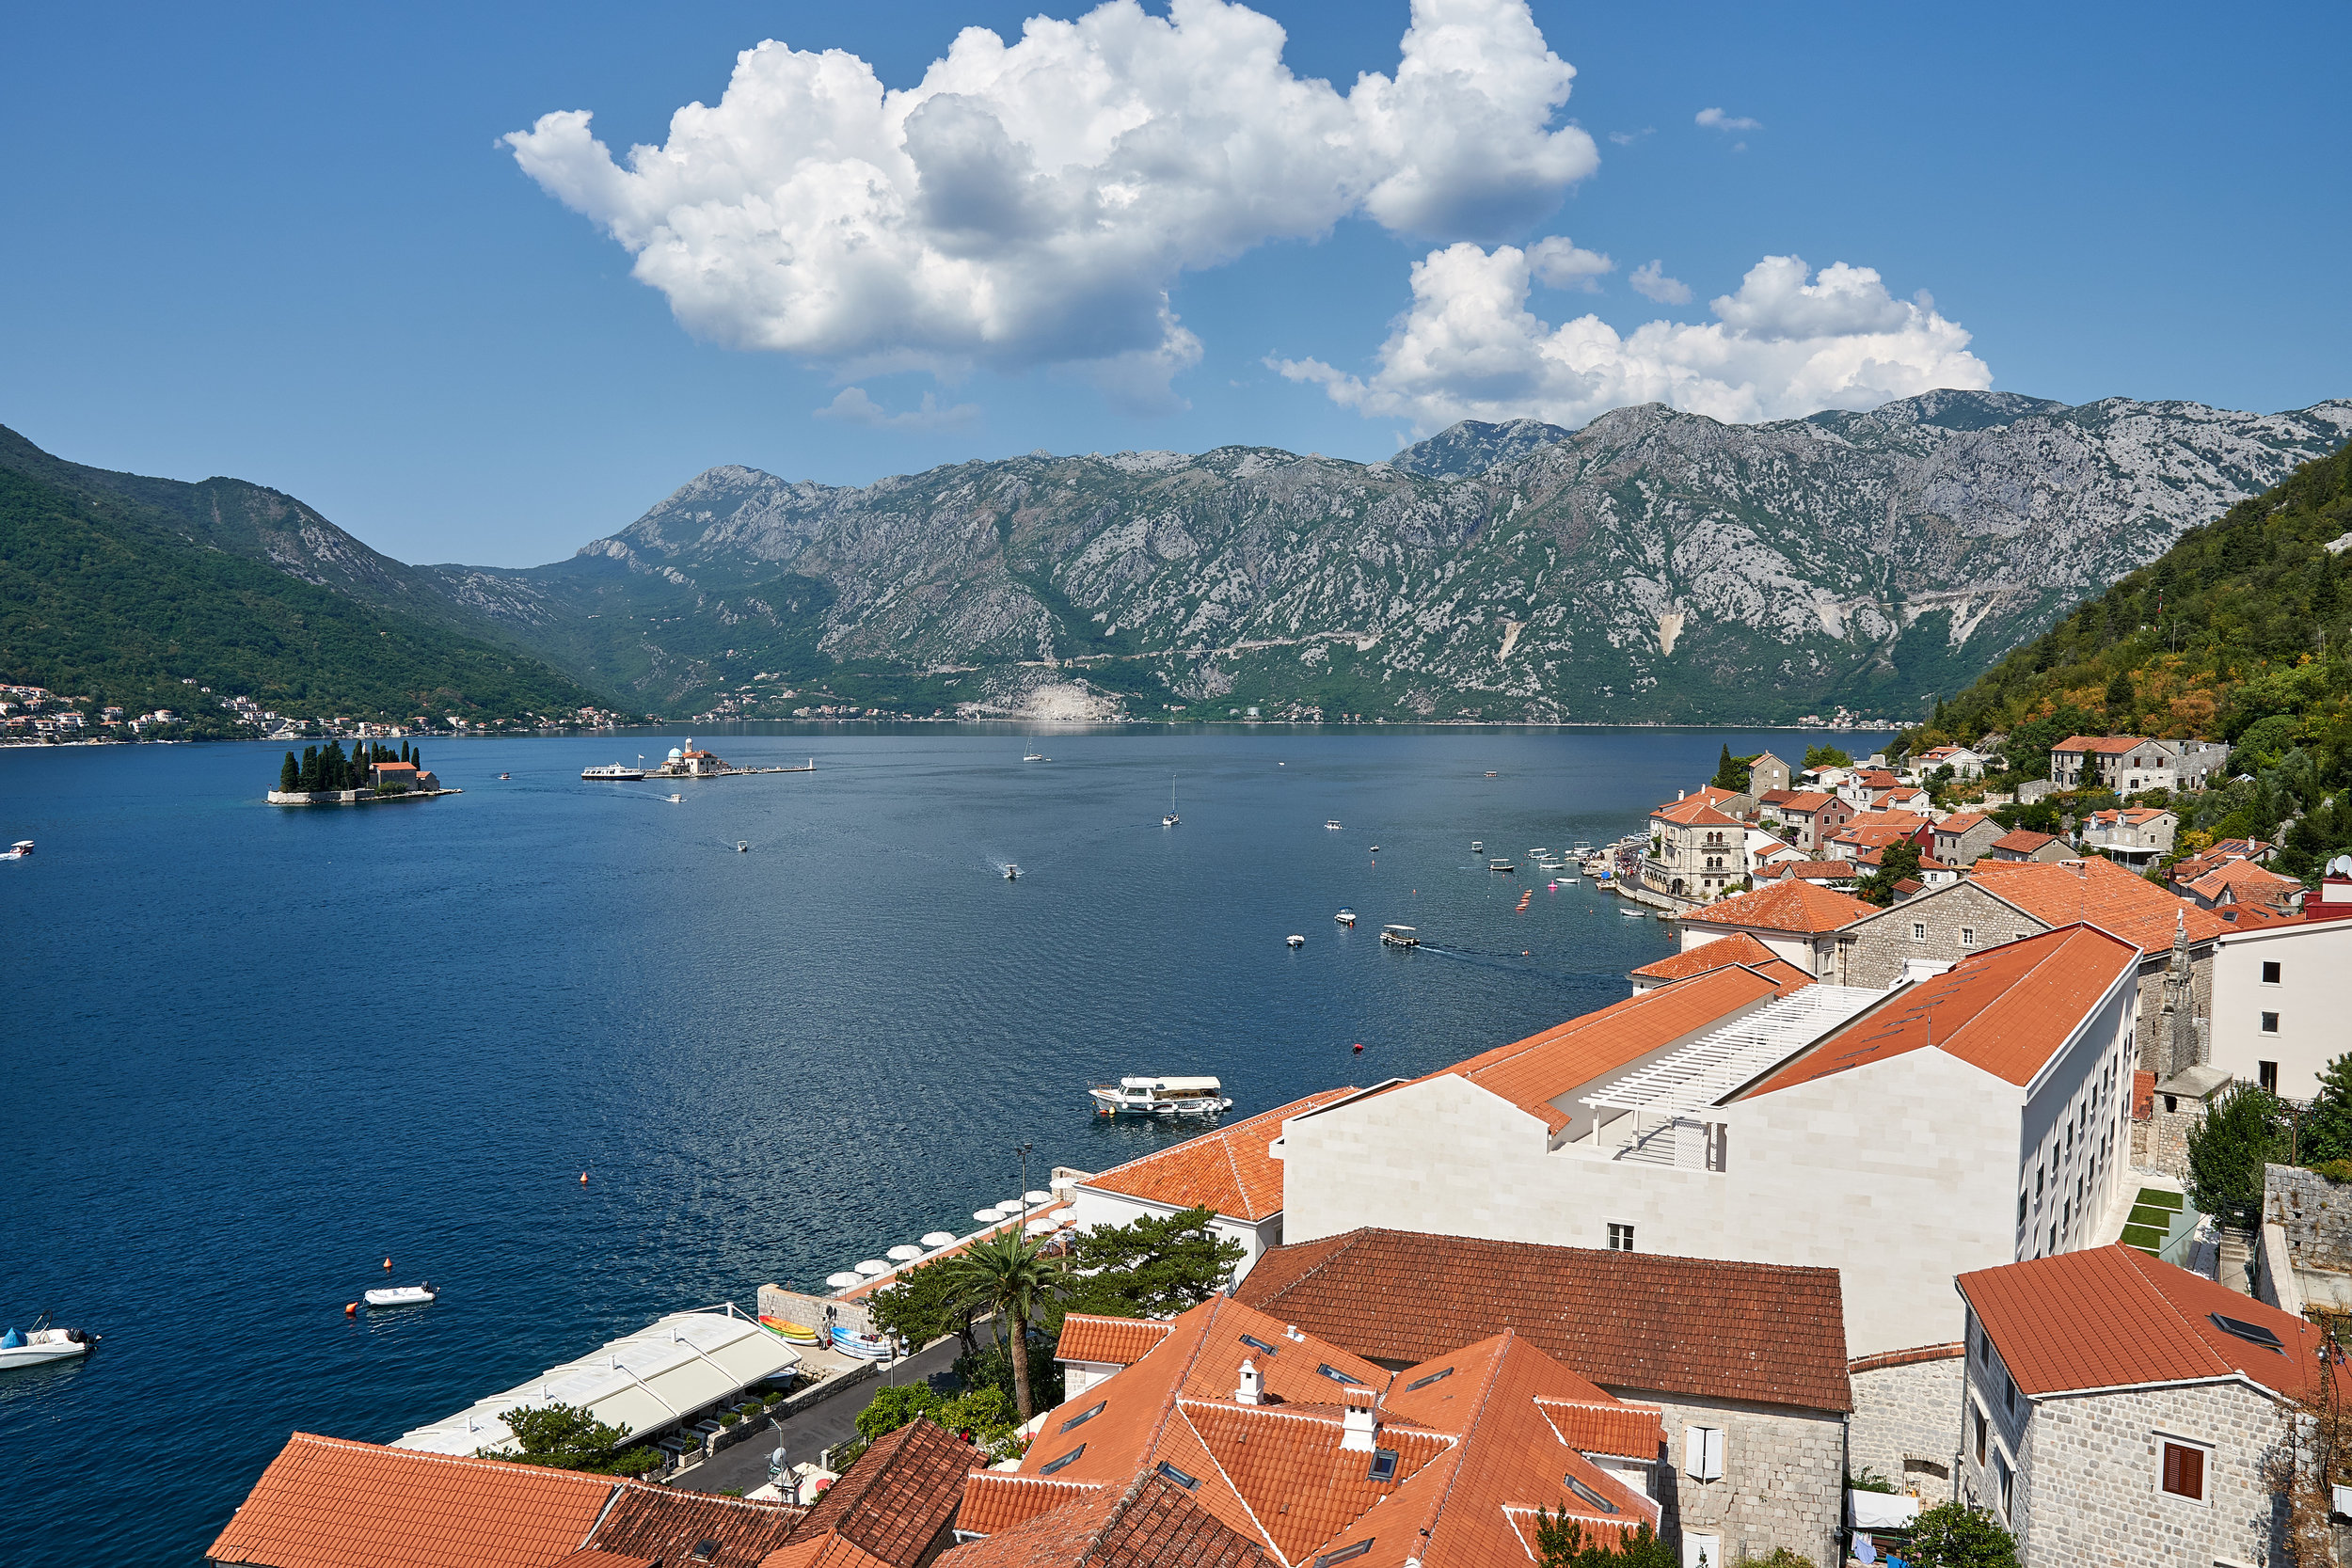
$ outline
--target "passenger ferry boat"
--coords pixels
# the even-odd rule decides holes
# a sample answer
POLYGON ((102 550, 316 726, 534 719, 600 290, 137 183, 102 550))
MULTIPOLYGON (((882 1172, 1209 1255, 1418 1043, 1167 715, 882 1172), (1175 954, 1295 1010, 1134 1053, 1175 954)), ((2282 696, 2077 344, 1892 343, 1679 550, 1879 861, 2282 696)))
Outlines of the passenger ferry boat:
POLYGON ((618 762, 584 768, 580 776, 584 781, 613 782, 642 782, 647 775, 643 768, 632 768, 618 762))
POLYGON ((1121 1078, 1117 1085, 1092 1085, 1088 1092, 1102 1115, 1194 1116, 1216 1115, 1231 1108, 1232 1101, 1222 1094, 1220 1080, 1214 1076, 1137 1076, 1121 1078))
POLYGON ((1383 927, 1379 937, 1383 944, 1406 949, 1418 948, 1419 941, 1415 928, 1409 926, 1391 924, 1383 927))

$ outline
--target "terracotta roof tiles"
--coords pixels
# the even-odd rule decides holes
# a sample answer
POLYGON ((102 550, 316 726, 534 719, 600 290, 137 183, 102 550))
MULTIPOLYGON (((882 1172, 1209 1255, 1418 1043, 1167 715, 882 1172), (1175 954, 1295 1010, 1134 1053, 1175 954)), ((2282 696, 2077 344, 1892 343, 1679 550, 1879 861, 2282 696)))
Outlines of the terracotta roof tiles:
POLYGON ((2319 1391, 2322 1334, 2305 1321, 2129 1247, 2114 1244, 1960 1275, 1956 1282, 2020 1389, 2030 1395, 2243 1376, 2290 1399, 2319 1391), (2272 1350, 2228 1332, 2214 1321, 2215 1315, 2249 1323, 2277 1336, 2283 1349, 2272 1350))
POLYGON ((2177 922, 2185 919, 2190 942, 2197 944, 2230 927, 2227 923, 2103 857, 2051 863, 1978 862, 1970 873, 1976 884, 2048 927, 2056 927, 2078 922, 2090 923, 2137 944, 2147 955, 2170 949, 2177 922))
POLYGON ((956 1522, 959 1531, 992 1536, 1081 1500, 1096 1497, 1104 1492, 1103 1483, 1063 1481, 1051 1478, 995 1471, 978 1471, 968 1477, 956 1522))
POLYGON ((1381 1361, 1430 1362, 1461 1342, 1507 1327, 1581 1378, 1611 1388, 1736 1399, 1832 1411, 1849 1410, 1842 1291, 1836 1270, 1708 1260, 1367 1228, 1269 1251, 1237 1287, 1236 1298, 1381 1361))
POLYGON ((1784 814, 1810 815, 1825 806, 1837 803, 1839 798, 1826 792, 1808 791, 1792 795, 1780 801, 1779 805, 1784 814))
POLYGON ((1066 1316, 1057 1350, 1057 1360, 1128 1366, 1139 1360, 1168 1337, 1170 1325, 1161 1321, 1109 1318, 1091 1314, 1071 1313, 1066 1316))
POLYGON ((1075 1568, 1082 1562, 1091 1568, 1272 1568, 1276 1561, 1256 1540, 1225 1526, 1199 1506, 1186 1490, 1151 1470, 1135 1478, 1124 1489, 1104 1489, 1087 1498, 983 1540, 961 1545, 940 1559, 941 1568, 1075 1568))
POLYGON ((1661 1413, 1658 1407, 1611 1401, 1604 1402, 1537 1399, 1537 1407, 1565 1445, 1588 1455, 1597 1454, 1655 1463, 1665 1439, 1661 1413))
POLYGON ((1776 961, 1776 955, 1759 940, 1743 931, 1677 953, 1630 971, 1632 976, 1661 980, 1680 980, 1733 964, 1749 965, 1776 961))
POLYGON ((770 1553, 760 1561, 759 1568, 890 1568, 887 1563, 834 1532, 828 1530, 803 1539, 796 1538, 770 1553))
POLYGON ((1650 815, 1653 819, 1662 820, 1681 826, 1708 826, 1736 827, 1740 825, 1735 819, 1724 814, 1703 796, 1690 796, 1680 800, 1658 806, 1650 815))
POLYGON ((986 1460, 929 1418, 918 1418, 874 1441, 850 1471, 834 1483, 809 1511, 803 1528, 808 1534, 829 1530, 895 1568, 914 1568, 958 1511, 968 1476, 986 1460))
MULTIPOLYGON (((757 1568, 767 1554, 786 1542, 803 1516, 799 1509, 655 1486, 631 1486, 621 1490, 585 1544, 600 1550, 683 1564, 701 1542, 717 1541, 719 1549, 707 1559, 695 1560, 713 1568, 757 1568)), ((946 1502, 951 1510, 955 1497, 951 1490, 946 1502)))
POLYGON ((2031 854, 2058 841, 2054 835, 2023 829, 2013 830, 1993 842, 1993 848, 2022 854, 2031 854))
POLYGON ((1737 1098, 1753 1098, 1918 1050, 1935 1048, 2020 1087, 2030 1083, 2112 987, 2137 973, 2138 955, 2128 942, 2079 923, 1974 954, 1945 973, 1900 990, 1814 1044, 1737 1098))
POLYGON ((1357 1092, 1351 1087, 1320 1092, 1125 1164, 1083 1183, 1095 1189, 1181 1208, 1202 1206, 1226 1216, 1258 1221, 1280 1211, 1283 1206, 1281 1163, 1268 1153, 1270 1144, 1280 1135, 1282 1121, 1357 1092))
POLYGON ((1786 878, 1759 890, 1720 900, 1681 916, 1685 923, 1745 927, 1795 933, 1815 934, 1831 931, 1877 911, 1876 907, 1841 893, 1795 878, 1786 878))

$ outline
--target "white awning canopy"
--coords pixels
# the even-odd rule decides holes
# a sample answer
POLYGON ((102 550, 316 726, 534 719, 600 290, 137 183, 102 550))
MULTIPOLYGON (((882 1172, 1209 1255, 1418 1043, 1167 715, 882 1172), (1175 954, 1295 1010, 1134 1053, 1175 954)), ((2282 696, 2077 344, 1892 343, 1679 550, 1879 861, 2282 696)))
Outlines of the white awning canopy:
POLYGON ((404 1433, 392 1447, 457 1455, 506 1445, 513 1437, 501 1416, 516 1407, 542 1408, 557 1402, 586 1407, 598 1421, 625 1426, 632 1435, 648 1433, 799 1364, 801 1358, 781 1338, 755 1322, 724 1309, 674 1313, 582 1358, 552 1369, 508 1391, 485 1399, 449 1418, 404 1433))
POLYGON ((1646 1112, 1663 1116, 1688 1116, 1717 1103, 1724 1096, 1766 1072, 1886 997, 1886 992, 1871 989, 1816 984, 1805 986, 1699 1037, 1581 1100, 1589 1107, 1646 1112))

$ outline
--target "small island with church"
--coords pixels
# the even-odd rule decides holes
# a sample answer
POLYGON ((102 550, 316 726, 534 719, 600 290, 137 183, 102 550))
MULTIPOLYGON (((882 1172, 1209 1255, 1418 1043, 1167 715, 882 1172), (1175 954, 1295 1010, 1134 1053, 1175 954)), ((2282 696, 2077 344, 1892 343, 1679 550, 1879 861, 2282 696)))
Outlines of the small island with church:
POLYGON ((756 774, 815 771, 813 756, 803 766, 755 767, 739 767, 728 764, 709 751, 697 749, 691 737, 688 737, 683 746, 671 748, 662 766, 647 772, 644 777, 669 779, 686 778, 696 779, 756 774))
POLYGON ((289 751, 284 757, 278 787, 266 797, 272 805, 347 804, 430 798, 462 791, 442 786, 435 774, 423 768, 421 754, 404 740, 397 752, 378 743, 356 743, 350 755, 344 753, 339 741, 330 741, 325 748, 308 747, 299 760, 289 751))

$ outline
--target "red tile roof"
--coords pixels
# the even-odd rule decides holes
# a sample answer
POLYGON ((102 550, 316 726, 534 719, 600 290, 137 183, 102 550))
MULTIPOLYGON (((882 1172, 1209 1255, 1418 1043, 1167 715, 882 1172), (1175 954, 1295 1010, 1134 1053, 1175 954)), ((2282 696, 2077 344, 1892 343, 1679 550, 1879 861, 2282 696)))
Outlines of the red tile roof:
MULTIPOLYGON (((2030 1395, 2242 1377, 2290 1399, 2320 1391, 2322 1333, 2301 1319, 2120 1243, 1959 1275, 1957 1284, 2019 1388, 2030 1395), (2265 1328, 2281 1341, 2283 1350, 2271 1350, 2227 1332, 2212 1320, 2217 1315, 2265 1328)), ((2352 1383, 2338 1367, 2341 1383, 2352 1383)))
POLYGON ((958 1548, 939 1560, 942 1568, 1273 1568, 1278 1561, 1248 1535, 1223 1525, 1179 1485, 1153 1471, 1146 1471, 1121 1490, 1099 1488, 1086 1499, 958 1548))
POLYGON ((1540 1118, 1555 1134, 1568 1124, 1569 1116, 1549 1102, 1606 1072, 1613 1070, 1781 993, 1781 983, 1737 966, 1653 990, 1563 1023, 1535 1036, 1487 1052, 1427 1076, 1459 1075, 1540 1118))
POLYGON ((1740 927, 1804 934, 1818 934, 1833 930, 1877 911, 1876 907, 1841 893, 1795 878, 1780 879, 1766 888, 1723 899, 1682 915, 1685 923, 1740 927))
POLYGON ((967 1478, 986 1458, 928 1418, 918 1418, 875 1441, 850 1470, 829 1487, 808 1513, 801 1530, 806 1534, 829 1531, 895 1568, 914 1568, 957 1512, 967 1478))
POLYGON ((1632 970, 1632 976, 1665 981, 1688 978, 1728 965, 1754 965, 1774 961, 1777 956, 1758 939, 1745 932, 1733 933, 1632 970))
POLYGON ((2228 863, 2187 884, 2190 891, 2208 900, 2217 899, 2225 889, 2239 898, 2272 904, 2303 887, 2299 880, 2270 871, 2249 860, 2240 860, 2228 863))
POLYGON ((705 1538, 721 1541, 723 1568, 752 1568, 792 1530, 800 1511, 530 1465, 419 1452, 296 1433, 269 1465, 206 1555, 217 1562, 291 1568, 548 1568, 586 1547, 629 1560, 649 1558, 705 1538))
POLYGON ((1066 1316, 1057 1350, 1057 1359, 1125 1366, 1139 1360, 1167 1338, 1170 1326, 1164 1321, 1121 1319, 1073 1312, 1066 1316))
POLYGON ((993 1535, 1104 1493, 1102 1482, 1073 1482, 1017 1473, 985 1470, 969 1476, 957 1519, 957 1529, 970 1534, 993 1535))
POLYGON ((1760 804, 1776 806, 1800 798, 1803 792, 1784 788, 1765 791, 1757 798, 1760 804))
POLYGON ((1269 1154, 1269 1145, 1281 1135, 1282 1121, 1357 1092, 1353 1087, 1326 1090, 1132 1161, 1083 1183, 1099 1190, 1179 1208, 1204 1206, 1224 1216, 1255 1221, 1280 1212, 1283 1206, 1282 1163, 1269 1154))
MULTIPOLYGON (((1658 1522, 1658 1508, 1565 1442, 1535 1402, 1607 1406, 1611 1397, 1507 1331, 1454 1351, 1443 1362, 1393 1373, 1233 1299, 1217 1298, 1175 1319, 1165 1347, 1051 1414, 1021 1463, 1024 1476, 1056 1465, 1053 1480, 1127 1487, 1136 1476, 1165 1476, 1209 1517, 1296 1564, 1369 1537, 1378 1543, 1368 1562, 1395 1564, 1415 1554, 1429 1565, 1493 1563, 1516 1539, 1505 1508, 1562 1507, 1600 1523, 1658 1522), (1375 1478, 1369 1452, 1341 1447, 1348 1402, 1374 1410, 1377 1447, 1397 1454, 1396 1473, 1375 1478), (1251 1407, 1234 1398, 1245 1360, 1263 1376, 1264 1402, 1251 1407), (1614 1512, 1593 1510, 1565 1484, 1563 1474, 1607 1500, 1614 1512)), ((1006 1532, 1008 1538, 1085 1530, 1064 1516, 1107 1514, 1100 1495, 1006 1532)), ((1042 1558, 956 1558, 957 1568, 1042 1558)), ((993 1491, 998 1478, 983 1474, 971 1486, 993 1491)), ((1612 1442, 1628 1441, 1627 1430, 1609 1428, 1612 1442)))
POLYGON ((1824 806, 1840 803, 1839 798, 1825 792, 1808 791, 1788 796, 1779 803, 1784 814, 1808 815, 1818 811, 1824 806))
POLYGON ((1433 1361, 1452 1345, 1505 1328, 1596 1384, 1620 1388, 1842 1411, 1850 1408, 1841 1287, 1836 1270, 1708 1260, 1367 1228, 1268 1251, 1237 1287, 1236 1299, 1382 1361, 1433 1361))
POLYGON ((2097 737, 2074 736, 2053 744, 2052 752, 2084 752, 2119 755, 2146 743, 2145 736, 2118 736, 2097 737))
MULTIPOLYGON (((825 1531, 804 1539, 795 1539, 766 1555, 758 1568, 890 1568, 887 1563, 834 1532, 825 1531)), ((580 1568, 600 1568, 600 1565, 582 1564, 580 1568)), ((568 1563, 557 1568, 573 1568, 568 1563)))
POLYGON ((1807 1049, 1738 1098, 1759 1096, 1921 1049, 1934 1048, 2021 1087, 2030 1083, 2114 985, 2137 973, 2139 954, 2130 943, 2087 925, 2074 925, 1973 954, 1949 971, 1902 989, 1807 1049))
POLYGON ((2148 955, 2170 949, 2177 922, 2185 919, 2190 942, 2199 944, 2231 927, 2208 911, 2201 910, 2127 869, 2098 856, 2082 860, 2052 863, 2010 863, 1979 861, 1970 871, 1975 884, 2052 928, 2076 922, 2088 922, 2136 943, 2148 955))
POLYGON ((1534 1402, 1565 1445, 1585 1454, 1655 1462, 1664 1440, 1661 1411, 1656 1406, 1628 1403, 1613 1400, 1603 1402, 1539 1399, 1534 1402))
POLYGON ((1963 812, 1951 814, 1934 826, 1937 832, 1963 833, 1990 819, 1983 813, 1963 812))
POLYGON ((1650 815, 1653 819, 1661 820, 1683 826, 1709 826, 1739 827, 1737 820, 1718 811, 1711 802, 1702 796, 1691 796, 1677 801, 1659 806, 1650 815))
POLYGON ((2031 854, 2058 841, 2054 835, 2027 830, 2013 830, 1993 842, 1992 848, 2021 854, 2031 854))
POLYGON ((1835 860, 1807 860, 1783 863, 1768 868, 1773 877, 1792 877, 1804 880, 1854 880, 1859 875, 1852 862, 1835 860))

